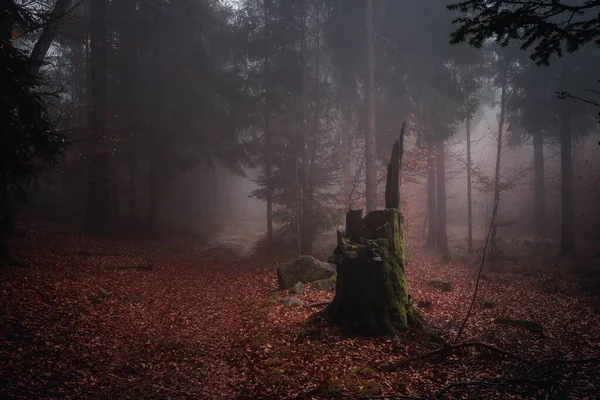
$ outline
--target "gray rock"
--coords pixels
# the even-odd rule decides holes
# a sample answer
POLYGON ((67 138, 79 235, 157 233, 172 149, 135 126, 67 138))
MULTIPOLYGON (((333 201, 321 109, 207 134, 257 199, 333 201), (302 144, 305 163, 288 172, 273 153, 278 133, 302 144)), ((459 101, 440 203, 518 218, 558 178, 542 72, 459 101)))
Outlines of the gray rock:
POLYGON ((443 292, 450 292, 454 290, 453 285, 448 281, 441 279, 437 279, 435 280, 431 280, 427 282, 427 285, 434 288, 441 290, 443 292))
POLYGON ((304 294, 305 290, 305 286, 299 281, 290 289, 290 293, 295 294, 304 294))
POLYGON ((335 267, 325 262, 320 261, 311 256, 301 256, 301 257, 293 261, 280 265, 277 270, 278 282, 281 290, 286 290, 292 288, 298 281, 304 284, 320 280, 329 278, 336 273, 335 267))
POLYGON ((283 304, 289 307, 294 307, 301 306, 304 304, 303 303, 300 299, 292 297, 288 298, 284 298, 280 300, 283 304))

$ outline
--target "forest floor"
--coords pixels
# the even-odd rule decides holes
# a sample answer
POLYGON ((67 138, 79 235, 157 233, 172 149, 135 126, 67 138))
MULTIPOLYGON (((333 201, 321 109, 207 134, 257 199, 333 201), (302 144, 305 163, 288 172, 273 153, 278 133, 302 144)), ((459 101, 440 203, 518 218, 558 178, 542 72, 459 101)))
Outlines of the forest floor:
MULTIPOLYGON (((12 241, 14 252, 29 266, 0 269, 0 399, 76 399, 295 399, 356 398, 394 394, 424 398, 534 398, 545 391, 552 398, 598 398, 600 378, 594 371, 600 350, 600 297, 583 294, 579 278, 563 265, 521 264, 514 260, 492 272, 484 271, 480 295, 460 341, 483 341, 511 352, 508 356, 479 347, 467 347, 418 360, 411 360, 437 346, 415 333, 403 333, 396 339, 343 338, 334 327, 309 327, 305 321, 318 308, 285 306, 278 300, 290 294, 277 291, 275 261, 253 257, 244 246, 214 243, 198 245, 191 240, 164 239, 160 244, 98 239, 38 229, 12 241), (537 321, 545 327, 543 335, 518 327, 495 324, 497 317, 537 321)), ((440 262, 440 257, 410 245, 407 251, 407 272, 412 301, 422 304, 421 312, 434 331, 451 344, 467 311, 473 293, 478 266, 476 260, 440 262), (455 286, 453 292, 441 292, 426 285, 428 279, 445 278, 455 286)), ((330 300, 334 294, 313 292, 309 286, 305 294, 296 296, 306 303, 330 300)))

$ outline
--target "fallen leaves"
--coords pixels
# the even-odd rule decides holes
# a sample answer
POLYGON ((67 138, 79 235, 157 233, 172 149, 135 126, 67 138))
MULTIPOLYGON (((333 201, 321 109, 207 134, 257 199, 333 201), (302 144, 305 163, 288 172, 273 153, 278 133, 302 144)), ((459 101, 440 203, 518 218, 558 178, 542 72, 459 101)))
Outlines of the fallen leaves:
MULTIPOLYGON (((308 326, 305 322, 317 307, 287 307, 278 301, 290 294, 276 291, 275 265, 262 260, 177 243, 141 244, 67 236, 49 236, 41 232, 14 243, 16 250, 32 267, 0 270, 0 397, 20 399, 68 398, 293 399, 352 398, 369 395, 401 394, 424 397, 454 382, 492 381, 512 367, 515 360, 492 356, 476 349, 461 348, 445 357, 414 361, 398 372, 387 368, 430 351, 434 346, 424 338, 405 333, 398 339, 343 338, 336 329, 326 325, 308 326), (123 266, 153 266, 149 268, 119 268, 123 266)), ((483 341, 531 360, 550 354, 582 359, 599 353, 600 333, 599 317, 587 299, 557 291, 547 292, 538 289, 548 276, 523 277, 514 273, 487 272, 480 298, 493 303, 494 308, 476 307, 464 332, 464 340, 483 341), (516 326, 497 326, 492 322, 499 317, 536 321, 546 327, 543 340, 516 326)), ((453 340, 466 311, 474 285, 474 269, 458 263, 443 266, 421 250, 409 248, 407 272, 413 302, 426 302, 431 306, 419 310, 447 341, 453 340), (454 292, 441 292, 427 286, 426 281, 442 276, 454 285, 454 292)), ((304 304, 332 301, 334 293, 314 292, 308 284, 305 293, 297 296, 304 304)), ((467 384, 457 384, 447 388, 446 396, 474 389, 467 384)), ((503 387, 493 386, 485 398, 508 398, 503 387)), ((593 396, 599 382, 591 380, 587 388, 579 389, 582 397, 593 396)), ((565 275, 555 280, 556 285, 572 283, 565 275)))

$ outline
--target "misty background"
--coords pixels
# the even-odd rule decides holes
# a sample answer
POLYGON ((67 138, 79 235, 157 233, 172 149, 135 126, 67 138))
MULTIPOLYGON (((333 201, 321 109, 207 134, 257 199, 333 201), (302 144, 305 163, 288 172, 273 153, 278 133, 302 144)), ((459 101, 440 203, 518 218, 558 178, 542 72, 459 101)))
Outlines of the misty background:
MULTIPOLYGON (((205 238, 235 236, 247 246, 256 241, 278 242, 277 247, 293 249, 301 241, 299 252, 310 253, 316 240, 342 226, 344 211, 365 206, 364 135, 368 123, 365 112, 365 71, 364 8, 359 0, 289 1, 250 0, 226 1, 107 1, 91 0, 73 4, 61 19, 41 70, 47 90, 53 93, 50 112, 70 145, 54 170, 45 172, 26 185, 27 203, 14 202, 16 210, 38 210, 48 218, 61 217, 92 233, 118 232, 125 235, 190 234, 205 238)), ((575 55, 553 60, 552 66, 539 66, 515 45, 500 47, 490 41, 480 48, 448 44, 457 12, 446 10, 447 0, 415 1, 374 0, 375 129, 380 207, 383 194, 382 177, 393 141, 398 138, 402 123, 407 121, 401 195, 407 230, 414 240, 440 249, 468 247, 467 119, 470 125, 473 244, 480 247, 492 217, 500 113, 505 118, 500 167, 498 241, 538 240, 556 244, 561 240, 561 206, 567 197, 561 190, 561 149, 572 154, 573 241, 581 250, 596 247, 600 226, 600 167, 597 155, 599 127, 595 108, 584 103, 558 99, 557 92, 564 90, 580 95, 596 85, 599 53, 592 45, 575 55), (569 136, 573 150, 561 148, 561 137, 569 136), (564 127, 564 112, 569 114, 570 127, 564 127)), ((40 32, 24 32, 16 45, 30 52, 40 32)), ((49 12, 56 4, 39 0, 32 9, 49 12)))

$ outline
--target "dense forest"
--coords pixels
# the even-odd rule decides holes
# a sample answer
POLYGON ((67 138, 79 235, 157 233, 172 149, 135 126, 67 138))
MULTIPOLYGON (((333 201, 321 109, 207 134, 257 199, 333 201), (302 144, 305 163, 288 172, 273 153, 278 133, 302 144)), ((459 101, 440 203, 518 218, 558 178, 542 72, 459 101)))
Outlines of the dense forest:
POLYGON ((599 395, 600 381, 594 370, 600 362, 600 11, 599 0, 76 0, 0 0, 0 397, 12 399, 70 398, 243 399, 399 398, 410 399, 477 398, 592 399, 599 395))

